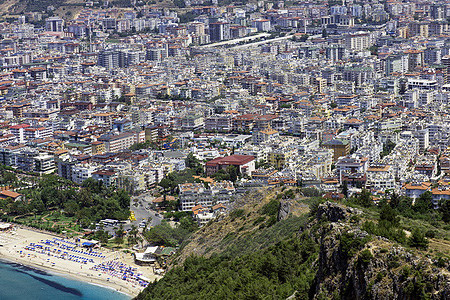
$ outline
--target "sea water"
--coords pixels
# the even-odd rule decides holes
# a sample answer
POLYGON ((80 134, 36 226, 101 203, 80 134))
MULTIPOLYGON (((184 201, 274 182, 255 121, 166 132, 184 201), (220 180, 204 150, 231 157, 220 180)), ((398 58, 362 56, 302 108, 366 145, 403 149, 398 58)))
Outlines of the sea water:
POLYGON ((114 290, 71 279, 61 276, 43 271, 27 267, 19 264, 0 261, 0 300, 45 300, 49 299, 54 300, 70 300, 74 299, 95 300, 129 300, 130 297, 114 290))

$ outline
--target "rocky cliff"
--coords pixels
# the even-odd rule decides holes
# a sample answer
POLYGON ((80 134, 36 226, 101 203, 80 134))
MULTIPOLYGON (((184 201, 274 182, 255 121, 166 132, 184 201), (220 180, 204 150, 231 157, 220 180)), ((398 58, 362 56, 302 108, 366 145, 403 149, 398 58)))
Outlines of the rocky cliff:
POLYGON ((362 214, 358 210, 328 202, 319 206, 316 219, 313 223, 320 222, 324 223, 317 232, 316 238, 320 245, 320 250, 317 262, 317 273, 310 294, 312 299, 322 299, 326 298, 341 299, 450 299, 449 270, 449 264, 439 267, 429 258, 411 250, 406 249, 383 238, 369 235, 360 229, 360 224, 353 216, 362 214))
MULTIPOLYGON (((379 210, 374 208, 361 210, 332 202, 319 203, 323 200, 302 197, 288 189, 271 189, 254 191, 238 199, 229 214, 202 228, 191 237, 172 261, 170 269, 163 279, 150 285, 137 299, 146 299, 265 299, 437 299, 450 299, 448 247, 443 250, 443 256, 437 255, 437 249, 419 250, 402 245, 363 230, 363 223, 379 220, 379 210)), ((447 241, 434 239, 444 245, 447 241)))

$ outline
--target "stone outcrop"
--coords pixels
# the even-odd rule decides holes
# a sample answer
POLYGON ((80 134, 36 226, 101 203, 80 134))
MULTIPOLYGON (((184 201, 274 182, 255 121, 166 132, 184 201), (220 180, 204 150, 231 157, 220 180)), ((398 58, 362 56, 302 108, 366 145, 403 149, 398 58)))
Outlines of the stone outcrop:
POLYGON ((278 221, 280 221, 285 219, 289 216, 290 208, 291 205, 289 201, 281 201, 280 206, 278 211, 277 220, 278 221))
POLYGON ((399 246, 395 247, 393 243, 382 237, 371 237, 357 225, 353 225, 346 222, 351 214, 360 213, 358 210, 333 203, 328 202, 319 206, 316 216, 317 220, 326 221, 321 228, 320 249, 317 263, 317 271, 314 283, 310 292, 311 298, 316 299, 394 299, 429 299, 441 300, 450 299, 450 287, 449 266, 442 268, 437 267, 430 259, 399 246), (350 255, 347 246, 343 244, 341 238, 342 234, 346 234, 356 241, 361 241, 350 255))
POLYGON ((361 214, 361 211, 335 203, 327 201, 323 204, 319 205, 316 216, 318 220, 322 220, 324 218, 331 222, 337 222, 342 220, 344 221, 348 219, 352 214, 361 214))

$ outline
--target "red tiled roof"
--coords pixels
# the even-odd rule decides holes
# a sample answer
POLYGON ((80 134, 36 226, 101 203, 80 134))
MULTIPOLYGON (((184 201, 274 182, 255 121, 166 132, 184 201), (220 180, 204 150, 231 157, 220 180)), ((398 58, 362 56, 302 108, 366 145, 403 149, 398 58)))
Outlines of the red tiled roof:
POLYGON ((13 199, 18 197, 22 195, 20 194, 12 191, 6 190, 5 191, 1 191, 0 194, 5 196, 8 197, 13 198, 13 199))
POLYGON ((17 124, 19 125, 14 125, 9 128, 11 129, 17 129, 30 127, 30 125, 28 124, 17 124))
POLYGON ((225 165, 243 165, 254 160, 255 158, 254 156, 244 155, 230 155, 232 156, 222 157, 216 158, 206 163, 206 166, 225 165))

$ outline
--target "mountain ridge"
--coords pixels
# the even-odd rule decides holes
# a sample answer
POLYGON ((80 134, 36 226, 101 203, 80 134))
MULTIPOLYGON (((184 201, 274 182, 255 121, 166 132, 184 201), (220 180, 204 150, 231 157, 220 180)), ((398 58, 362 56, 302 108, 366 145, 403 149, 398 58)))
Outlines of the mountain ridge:
POLYGON ((181 248, 180 254, 174 259, 166 276, 143 291, 136 299, 166 299, 170 298, 201 299, 220 297, 235 299, 248 297, 259 299, 269 296, 275 299, 289 298, 298 299, 447 299, 450 294, 448 257, 438 260, 421 250, 405 247, 394 241, 369 233, 363 229, 365 222, 374 218, 364 210, 332 202, 324 202, 316 198, 304 198, 292 189, 277 189, 250 193, 238 200, 233 211, 198 231, 181 248), (278 218, 282 201, 291 202, 287 217, 272 224, 273 217, 278 218), (234 278, 226 284, 216 278, 234 278), (263 282, 266 288, 261 287, 258 282, 263 282), (277 209, 273 211, 274 203, 277 209))

